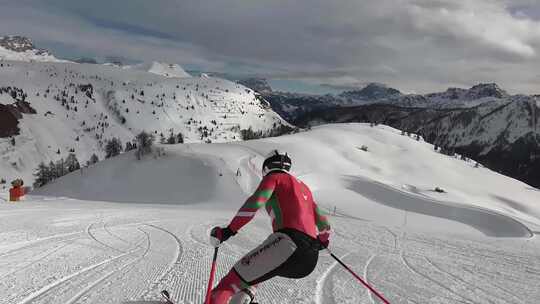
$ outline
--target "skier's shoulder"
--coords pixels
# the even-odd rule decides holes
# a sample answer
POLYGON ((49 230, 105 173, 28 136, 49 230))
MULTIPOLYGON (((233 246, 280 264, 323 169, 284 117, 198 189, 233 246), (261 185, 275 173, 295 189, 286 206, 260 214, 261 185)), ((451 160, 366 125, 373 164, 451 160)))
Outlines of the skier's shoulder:
POLYGON ((269 173, 265 176, 264 177, 262 182, 286 183, 288 183, 292 181, 297 179, 289 173, 284 171, 274 171, 269 173))

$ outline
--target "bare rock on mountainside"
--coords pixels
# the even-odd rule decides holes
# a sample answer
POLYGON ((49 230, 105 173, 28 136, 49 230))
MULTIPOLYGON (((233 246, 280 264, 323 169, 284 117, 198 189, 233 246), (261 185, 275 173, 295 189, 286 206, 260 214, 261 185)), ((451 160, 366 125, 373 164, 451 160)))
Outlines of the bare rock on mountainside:
POLYGON ((59 62, 63 61, 54 57, 49 51, 44 49, 36 48, 32 41, 28 37, 9 35, 11 36, 0 36, 0 60, 29 61, 55 62, 59 62))
POLYGON ((27 95, 23 90, 11 87, 0 88, 0 138, 13 136, 19 134, 19 130, 18 125, 23 113, 28 114, 36 114, 36 112, 29 103, 25 101, 27 95))
MULTIPOLYGON (((28 38, 20 36, 6 36, 4 37, 0 37, 0 46, 8 50, 14 51, 17 52, 24 52, 30 50, 34 50, 35 48, 31 40, 28 38)), ((43 50, 41 51, 45 52, 47 51, 43 50)))

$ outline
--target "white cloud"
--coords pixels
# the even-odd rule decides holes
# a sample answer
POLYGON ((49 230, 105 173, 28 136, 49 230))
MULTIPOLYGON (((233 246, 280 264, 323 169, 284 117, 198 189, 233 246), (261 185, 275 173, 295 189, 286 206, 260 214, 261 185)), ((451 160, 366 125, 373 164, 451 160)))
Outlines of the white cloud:
POLYGON ((540 22, 515 18, 502 4, 495 1, 462 1, 459 5, 455 4, 438 7, 422 6, 423 1, 416 1, 409 9, 419 29, 423 31, 441 31, 460 37, 469 38, 470 43, 474 43, 474 39, 491 47, 497 48, 515 55, 531 58, 537 55, 534 43, 540 41, 540 22))

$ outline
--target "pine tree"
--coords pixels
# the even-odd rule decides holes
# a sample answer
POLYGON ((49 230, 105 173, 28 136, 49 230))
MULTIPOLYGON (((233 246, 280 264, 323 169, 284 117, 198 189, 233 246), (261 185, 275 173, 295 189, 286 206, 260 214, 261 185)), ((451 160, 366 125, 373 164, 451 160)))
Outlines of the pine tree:
POLYGON ((126 142, 126 146, 124 150, 125 152, 130 151, 134 149, 134 145, 130 142, 128 142, 130 141, 126 142))
POLYGON ((33 174, 36 178, 34 182, 34 187, 38 188, 43 186, 49 182, 49 168, 43 163, 45 162, 41 162, 38 166, 36 173, 33 174))
POLYGON ((182 133, 179 133, 177 134, 177 138, 176 142, 179 143, 184 143, 183 133, 182 135, 182 133))
POLYGON ((171 131, 168 138, 167 139, 167 144, 176 144, 177 142, 177 138, 172 131, 171 129, 171 131))
POLYGON ((152 134, 147 133, 143 131, 136 136, 137 147, 136 156, 139 161, 143 156, 152 152, 153 146, 153 145, 155 138, 152 134))
POLYGON ((75 154, 74 153, 70 153, 66 159, 65 164, 67 168, 68 172, 72 172, 80 169, 80 165, 78 160, 75 154))
POLYGON ((48 167, 48 172, 47 181, 49 182, 59 177, 59 176, 57 173, 57 168, 54 162, 50 161, 48 167))
POLYGON ((105 158, 109 158, 112 157, 119 155, 122 151, 122 146, 121 142, 119 138, 111 138, 113 139, 107 141, 105 148, 106 155, 105 158))
POLYGON ((167 141, 164 136, 163 133, 160 133, 160 143, 162 144, 166 144, 167 142, 167 141))
POLYGON ((89 162, 90 165, 99 162, 99 160, 98 156, 94 153, 94 155, 93 153, 90 159, 89 162))
POLYGON ((65 165, 65 162, 63 158, 60 159, 60 160, 56 162, 56 174, 57 178, 61 177, 67 174, 67 169, 65 165))

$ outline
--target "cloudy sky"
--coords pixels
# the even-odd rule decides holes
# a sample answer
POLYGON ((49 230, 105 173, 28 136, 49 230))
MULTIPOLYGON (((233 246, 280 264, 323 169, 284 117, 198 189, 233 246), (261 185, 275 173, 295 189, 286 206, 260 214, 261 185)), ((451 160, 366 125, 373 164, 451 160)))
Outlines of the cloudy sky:
POLYGON ((433 92, 450 86, 467 87, 480 82, 496 82, 512 93, 540 93, 540 1, 534 0, 265 0, 0 0, 0 34, 18 34, 30 37, 38 44, 62 56, 76 57, 83 56, 101 58, 113 56, 139 61, 157 60, 180 63, 187 67, 220 72, 253 74, 276 79, 293 79, 315 84, 344 85, 360 85, 370 82, 382 82, 407 92, 433 92))

